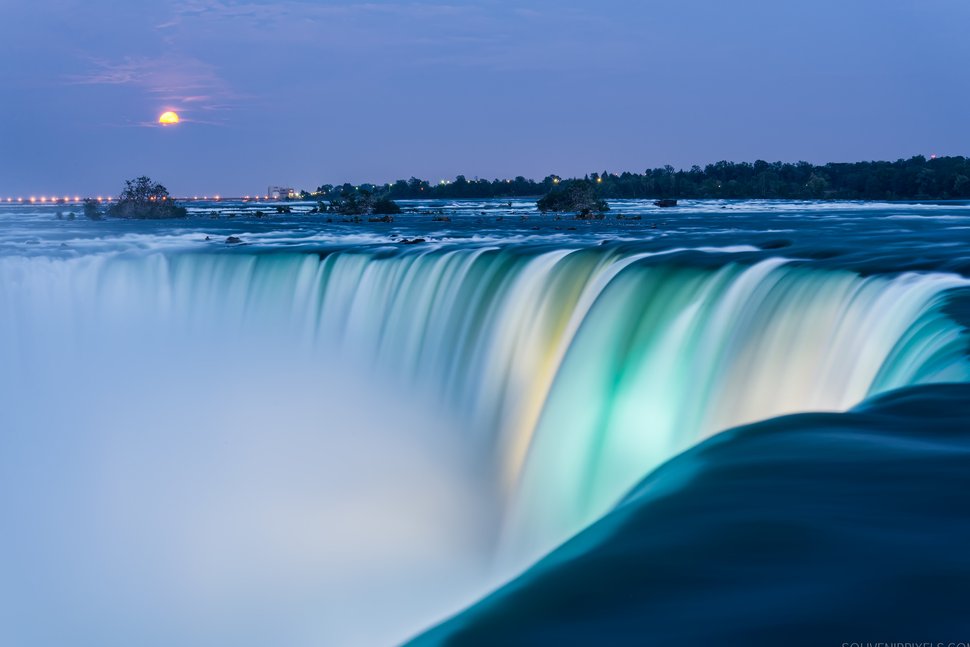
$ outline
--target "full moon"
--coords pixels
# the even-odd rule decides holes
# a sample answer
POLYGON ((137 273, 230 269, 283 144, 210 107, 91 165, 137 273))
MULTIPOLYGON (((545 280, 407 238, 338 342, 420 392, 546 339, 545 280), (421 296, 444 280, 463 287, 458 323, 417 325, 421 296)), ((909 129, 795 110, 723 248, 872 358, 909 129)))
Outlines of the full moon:
POLYGON ((180 123, 180 116, 175 112, 171 111, 167 111, 159 116, 158 123, 165 125, 172 125, 180 123))

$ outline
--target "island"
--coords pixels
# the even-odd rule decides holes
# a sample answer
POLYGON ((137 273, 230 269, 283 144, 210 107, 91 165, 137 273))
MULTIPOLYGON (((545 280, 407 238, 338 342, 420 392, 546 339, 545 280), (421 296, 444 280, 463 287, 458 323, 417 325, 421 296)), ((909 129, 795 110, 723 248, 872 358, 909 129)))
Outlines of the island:
MULTIPOLYGON (((124 189, 117 200, 107 208, 107 215, 116 218, 151 220, 179 218, 187 218, 187 211, 184 207, 180 206, 171 198, 167 189, 147 176, 142 176, 135 179, 126 181, 124 189)), ((85 207, 85 213, 89 218, 97 219, 101 214, 86 202, 85 207)))
POLYGON ((401 213, 400 207, 385 194, 376 191, 364 190, 344 190, 338 197, 332 198, 329 205, 319 204, 318 211, 324 213, 328 212, 346 216, 378 216, 378 220, 389 222, 393 220, 392 216, 401 213))
POLYGON ((595 219, 602 218, 604 213, 609 210, 609 206, 605 200, 598 196, 596 184, 588 180, 574 180, 561 184, 557 182, 555 187, 537 202, 537 207, 540 212, 568 212, 575 213, 578 219, 595 219))

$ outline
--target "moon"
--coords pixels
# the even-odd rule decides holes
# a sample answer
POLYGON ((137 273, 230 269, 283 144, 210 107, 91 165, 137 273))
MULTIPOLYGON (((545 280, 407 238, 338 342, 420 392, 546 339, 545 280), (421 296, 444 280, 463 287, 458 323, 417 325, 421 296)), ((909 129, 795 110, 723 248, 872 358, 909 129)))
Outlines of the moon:
POLYGON ((179 123, 181 119, 177 113, 173 111, 167 111, 160 115, 158 119, 158 123, 162 125, 174 125, 179 123))

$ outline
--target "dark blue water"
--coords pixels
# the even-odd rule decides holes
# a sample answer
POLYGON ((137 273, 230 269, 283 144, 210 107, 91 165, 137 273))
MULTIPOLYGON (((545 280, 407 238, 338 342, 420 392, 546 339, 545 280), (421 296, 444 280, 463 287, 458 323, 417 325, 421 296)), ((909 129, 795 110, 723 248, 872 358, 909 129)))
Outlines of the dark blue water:
POLYGON ((970 206, 969 202, 911 203, 758 201, 684 201, 675 209, 656 208, 650 201, 611 201, 612 209, 603 220, 576 220, 567 215, 539 214, 531 200, 491 201, 401 201, 404 212, 391 223, 352 223, 337 215, 309 214, 312 203, 191 202, 189 219, 166 222, 85 221, 78 205, 0 205, 0 253, 74 255, 109 249, 150 249, 209 250, 223 246, 228 235, 239 237, 245 245, 265 250, 295 249, 306 250, 401 244, 402 240, 424 239, 431 245, 486 245, 531 244, 543 246, 614 245, 649 251, 668 251, 680 248, 753 246, 765 250, 757 256, 776 255, 802 259, 817 265, 854 269, 863 273, 914 271, 946 271, 970 274, 970 206), (57 220, 58 214, 78 213, 76 220, 57 220), (276 206, 290 207, 292 214, 275 214, 276 206), (256 219, 257 210, 266 215, 256 219))

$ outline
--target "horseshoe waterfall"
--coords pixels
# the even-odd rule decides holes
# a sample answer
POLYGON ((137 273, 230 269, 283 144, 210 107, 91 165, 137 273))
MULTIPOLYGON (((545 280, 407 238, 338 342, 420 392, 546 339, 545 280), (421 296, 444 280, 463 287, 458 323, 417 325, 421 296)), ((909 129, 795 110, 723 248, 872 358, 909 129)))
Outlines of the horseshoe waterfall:
POLYGON ((754 233, 741 244, 696 244, 686 232, 676 244, 568 239, 561 241, 448 240, 405 247, 392 241, 262 241, 247 248, 214 250, 177 231, 167 244, 125 231, 86 250, 74 239, 49 251, 18 251, 0 256, 1 509, 12 533, 2 544, 12 555, 3 596, 12 635, 51 641, 72 633, 115 645, 157 626, 158 644, 254 644, 283 632, 282 644, 377 644, 399 641, 494 590, 576 535, 600 531, 657 468, 650 493, 676 490, 707 465, 692 463, 666 480, 693 450, 729 429, 802 412, 842 413, 901 390, 970 381, 967 334, 962 320, 970 281, 946 267, 885 272, 792 247, 775 250, 754 233), (120 618, 109 634, 97 621, 107 614, 120 618), (45 607, 61 610, 52 622, 38 622, 45 607))

